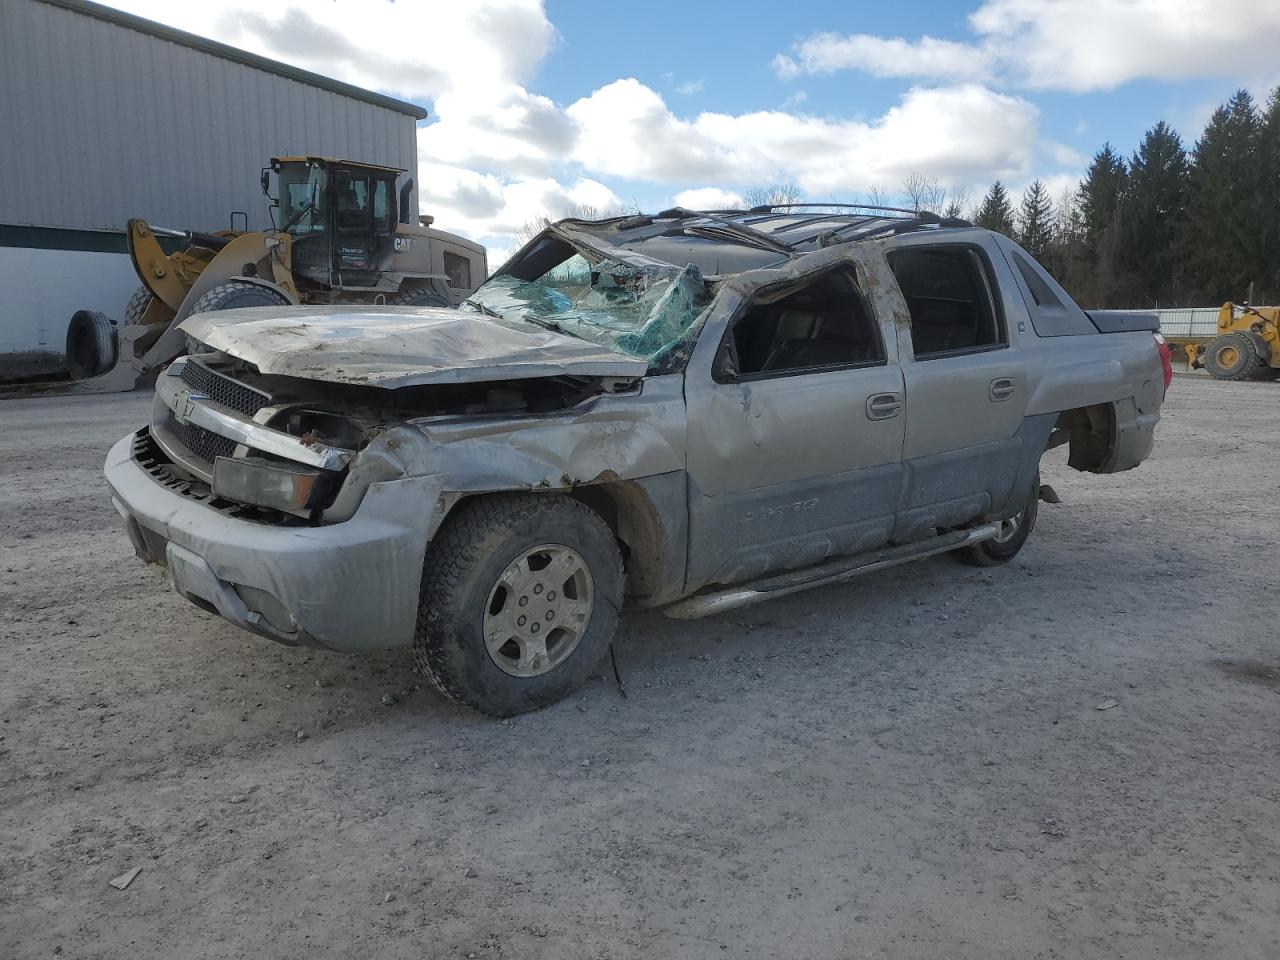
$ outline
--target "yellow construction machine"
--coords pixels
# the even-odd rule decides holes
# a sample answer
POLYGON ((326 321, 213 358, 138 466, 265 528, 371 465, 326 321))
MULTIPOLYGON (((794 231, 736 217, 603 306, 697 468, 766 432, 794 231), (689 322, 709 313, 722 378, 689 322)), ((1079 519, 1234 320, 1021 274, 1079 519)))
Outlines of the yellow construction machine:
POLYGON ((403 170, 352 161, 310 156, 273 158, 261 174, 261 186, 271 203, 273 230, 201 232, 154 227, 137 218, 127 224, 128 250, 142 285, 129 302, 122 325, 96 311, 80 310, 72 316, 67 335, 67 363, 80 392, 126 391, 184 351, 186 342, 178 323, 193 313, 252 306, 353 303, 451 306, 468 296, 487 276, 486 249, 459 236, 430 228, 431 217, 418 217, 410 207, 412 178, 395 187, 403 170), (184 249, 166 254, 160 238, 185 240, 184 249), (275 198, 269 193, 273 173, 279 190, 275 198))
POLYGON ((1264 380, 1280 378, 1280 307, 1239 304, 1227 302, 1220 309, 1215 332, 1208 336, 1164 334, 1168 343, 1182 351, 1189 367, 1205 369, 1212 377, 1222 380, 1264 380))

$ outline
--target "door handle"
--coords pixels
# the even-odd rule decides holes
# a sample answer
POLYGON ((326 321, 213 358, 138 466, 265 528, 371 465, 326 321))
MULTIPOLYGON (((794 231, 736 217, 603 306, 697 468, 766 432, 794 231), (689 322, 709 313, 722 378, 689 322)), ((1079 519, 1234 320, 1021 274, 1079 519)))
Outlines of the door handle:
POLYGON ((999 378, 991 381, 989 389, 989 399, 993 402, 1001 402, 1009 399, 1015 394, 1015 380, 1008 378, 999 378))
POLYGON ((903 402, 901 393, 881 393, 869 396, 866 401, 866 414, 869 420, 885 420, 898 416, 902 409, 903 402))

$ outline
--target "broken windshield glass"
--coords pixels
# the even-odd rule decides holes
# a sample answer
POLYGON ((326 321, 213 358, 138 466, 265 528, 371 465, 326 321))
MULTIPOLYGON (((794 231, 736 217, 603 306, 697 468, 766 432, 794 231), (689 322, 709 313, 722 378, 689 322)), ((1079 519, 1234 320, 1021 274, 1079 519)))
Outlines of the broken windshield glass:
POLYGON ((526 280, 504 273, 489 280, 469 298, 476 310, 497 312, 509 321, 520 320, 569 334, 653 363, 679 342, 711 300, 700 270, 691 264, 682 269, 661 263, 637 265, 607 259, 593 264, 576 252, 534 280, 526 280))

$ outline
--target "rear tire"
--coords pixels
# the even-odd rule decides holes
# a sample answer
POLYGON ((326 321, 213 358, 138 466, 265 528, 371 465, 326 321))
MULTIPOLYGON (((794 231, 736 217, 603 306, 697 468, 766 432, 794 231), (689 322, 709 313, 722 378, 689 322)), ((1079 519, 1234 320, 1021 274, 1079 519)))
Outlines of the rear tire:
POLYGON ((428 549, 424 565, 414 650, 420 668, 447 697, 491 716, 505 717, 544 707, 567 696, 588 678, 612 643, 623 590, 622 563, 617 542, 600 516, 579 501, 558 495, 504 494, 464 502, 446 521, 428 549))
POLYGON ((394 296, 387 299, 388 305, 407 306, 422 306, 451 307, 450 302, 431 287, 419 287, 402 291, 394 296))
POLYGON ((191 314, 246 307, 291 305, 291 301, 282 294, 265 287, 241 281, 232 280, 209 289, 193 304, 191 314))
POLYGON ((140 286, 131 297, 125 309, 123 324, 128 325, 141 324, 144 316, 154 298, 150 290, 144 286, 140 286))
POLYGON ((1013 517, 1001 522, 1001 532, 996 538, 956 550, 953 555, 962 562, 978 567, 992 567, 1007 563, 1021 550, 1034 528, 1038 513, 1040 483, 1038 473, 1029 488, 1028 495, 1021 511, 1013 517))
POLYGON ((72 379, 83 380, 105 373, 115 365, 118 349, 115 323, 104 314, 95 311, 81 310, 73 314, 68 328, 66 340, 66 363, 72 379))
POLYGON ((1213 378, 1228 381, 1238 381, 1259 378, 1266 367, 1265 361, 1260 357, 1252 340, 1241 332, 1232 332, 1217 337, 1209 344, 1204 356, 1204 367, 1213 378))

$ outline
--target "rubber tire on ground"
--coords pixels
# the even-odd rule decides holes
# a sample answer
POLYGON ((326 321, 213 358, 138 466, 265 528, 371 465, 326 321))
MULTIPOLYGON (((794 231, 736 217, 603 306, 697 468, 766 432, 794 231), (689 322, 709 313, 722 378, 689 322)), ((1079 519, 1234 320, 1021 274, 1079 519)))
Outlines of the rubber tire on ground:
POLYGON ((414 649, 419 667, 447 697, 491 716, 505 717, 544 707, 567 696, 592 674, 612 642, 623 591, 622 559, 614 535, 598 514, 580 502, 560 495, 502 494, 464 501, 447 519, 429 546, 424 564, 414 649), (570 655, 545 675, 527 678, 515 677, 500 669, 488 653, 483 633, 483 617, 491 592, 505 568, 524 551, 545 544, 561 544, 572 548, 583 558, 593 581, 594 606, 583 637, 570 655))
POLYGON ((150 290, 144 286, 140 286, 131 297, 125 309, 123 321, 124 325, 133 325, 141 323, 144 315, 154 298, 150 290))
POLYGON ((443 297, 434 289, 430 287, 418 287, 405 290, 387 299, 388 305, 407 306, 428 306, 447 307, 451 306, 447 298, 443 297))
POLYGON ((959 560, 970 565, 982 567, 991 567, 1003 564, 1012 559, 1021 550, 1034 528, 1038 513, 1040 482, 1038 473, 1029 488, 1028 495, 1021 515, 1022 521, 1012 538, 1003 542, 989 540, 953 551, 954 556, 959 560))
POLYGON ((247 307, 288 305, 292 302, 282 294, 266 287, 242 281, 231 280, 213 287, 200 296, 193 305, 190 314, 247 307))
POLYGON ((74 313, 69 324, 66 339, 66 359, 67 367, 73 379, 82 380, 107 372, 115 365, 118 349, 115 323, 107 315, 95 311, 81 310, 74 313))
POLYGON ((1239 332, 1232 332, 1217 337, 1208 346, 1203 357, 1204 367, 1213 378, 1221 380, 1236 381, 1259 378, 1262 370, 1266 369, 1266 363, 1258 354, 1254 344, 1250 338, 1239 332), (1218 353, 1227 347, 1236 348, 1238 359, 1234 364, 1224 365, 1218 361, 1218 353))

